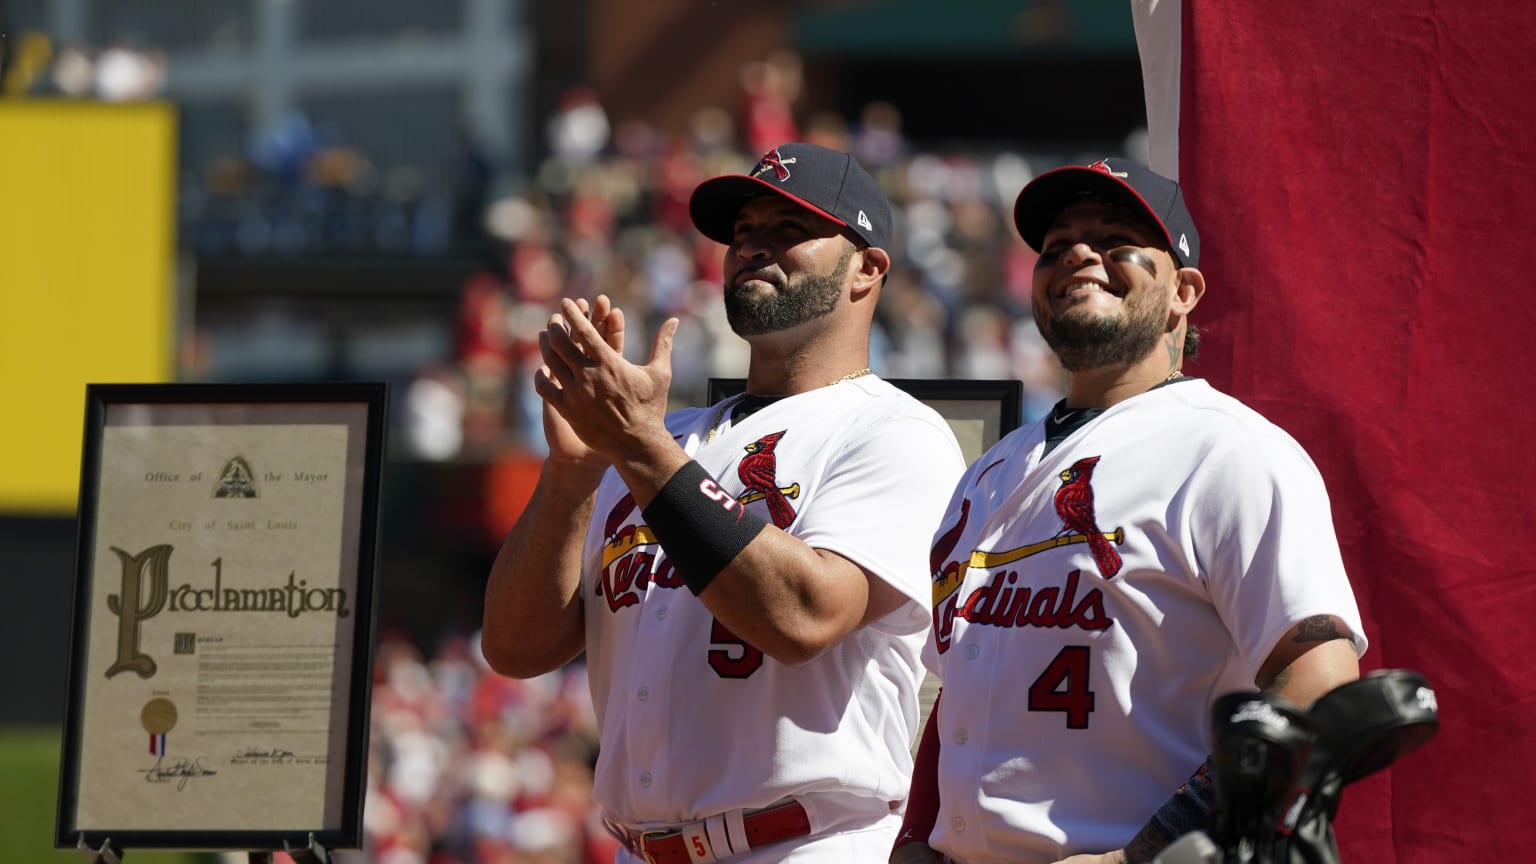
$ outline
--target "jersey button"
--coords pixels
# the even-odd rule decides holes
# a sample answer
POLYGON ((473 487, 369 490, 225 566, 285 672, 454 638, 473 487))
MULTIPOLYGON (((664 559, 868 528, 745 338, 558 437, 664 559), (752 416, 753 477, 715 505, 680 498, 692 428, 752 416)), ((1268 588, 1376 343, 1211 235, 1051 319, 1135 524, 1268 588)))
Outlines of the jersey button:
POLYGON ((958 833, 965 831, 965 819, 956 816, 951 822, 951 826, 954 831, 958 833))
POLYGON ((954 736, 954 741, 958 744, 965 744, 968 739, 968 734, 966 730, 962 728, 957 731, 954 736))
POLYGON ((979 654, 979 647, 974 644, 967 646, 965 654, 968 659, 975 659, 979 654))
POLYGON ((637 691, 637 697, 639 701, 644 702, 648 700, 650 694, 649 687, 643 686, 637 691))
POLYGON ((642 787, 649 788, 652 783, 652 776, 649 771, 645 771, 640 775, 640 780, 642 787))
POLYGON ((664 605, 657 610, 656 616, 658 620, 664 620, 667 616, 667 609, 664 605))

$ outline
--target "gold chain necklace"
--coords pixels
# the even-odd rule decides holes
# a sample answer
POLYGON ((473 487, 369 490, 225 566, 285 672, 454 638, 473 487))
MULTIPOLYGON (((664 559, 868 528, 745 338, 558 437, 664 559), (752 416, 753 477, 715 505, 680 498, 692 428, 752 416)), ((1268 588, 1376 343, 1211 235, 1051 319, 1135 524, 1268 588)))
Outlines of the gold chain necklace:
MULTIPOLYGON (((712 418, 709 430, 706 437, 705 444, 712 443, 717 436, 719 426, 727 413, 750 394, 743 392, 722 402, 712 418)), ((872 373, 871 368, 865 367, 840 377, 830 382, 826 386, 831 386, 868 375, 872 373)))

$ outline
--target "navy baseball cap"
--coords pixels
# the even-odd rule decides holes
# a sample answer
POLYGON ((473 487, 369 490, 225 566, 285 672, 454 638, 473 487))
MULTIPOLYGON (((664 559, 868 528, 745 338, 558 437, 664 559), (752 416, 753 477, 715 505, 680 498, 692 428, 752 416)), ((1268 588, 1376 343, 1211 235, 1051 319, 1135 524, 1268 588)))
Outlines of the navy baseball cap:
POLYGON ((694 190, 690 202, 690 217, 702 235, 728 246, 733 241, 736 216, 743 203, 762 194, 778 194, 854 232, 871 246, 889 250, 893 223, 890 205, 879 185, 850 154, 806 143, 787 143, 767 152, 748 175, 723 175, 704 181, 694 190))
POLYGON ((1045 172, 1026 185, 1017 198, 1014 209, 1015 226, 1021 237, 1038 253, 1045 236, 1060 213, 1083 198, 1101 199, 1122 206, 1147 218, 1162 231, 1172 255, 1180 267, 1198 267, 1199 236, 1185 204, 1179 184, 1154 172, 1145 166, 1117 158, 1104 159, 1087 166, 1069 166, 1045 172))

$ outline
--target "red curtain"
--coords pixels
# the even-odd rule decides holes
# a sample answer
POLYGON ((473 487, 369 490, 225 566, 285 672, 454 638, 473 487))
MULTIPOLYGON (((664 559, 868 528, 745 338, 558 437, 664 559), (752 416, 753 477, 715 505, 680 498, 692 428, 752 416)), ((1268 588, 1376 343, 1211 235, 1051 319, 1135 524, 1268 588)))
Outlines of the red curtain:
POLYGON ((1536 5, 1529 0, 1250 3, 1227 0, 1184 0, 1177 164, 1202 240, 1202 266, 1210 288, 1193 319, 1207 328, 1202 357, 1192 368, 1289 430, 1313 456, 1329 485, 1336 524, 1372 642, 1364 667, 1419 669, 1436 689, 1442 725, 1437 737, 1390 769, 1346 790, 1338 826, 1345 864, 1525 861, 1536 849, 1536 496, 1536 5))

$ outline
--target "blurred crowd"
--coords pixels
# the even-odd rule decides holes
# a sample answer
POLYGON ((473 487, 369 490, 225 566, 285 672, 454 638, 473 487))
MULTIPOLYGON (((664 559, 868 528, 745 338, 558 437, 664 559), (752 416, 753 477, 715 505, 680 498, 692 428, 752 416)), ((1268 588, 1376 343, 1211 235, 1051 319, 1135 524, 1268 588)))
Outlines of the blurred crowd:
POLYGON ((379 644, 373 695, 368 786, 364 819, 366 860, 380 864, 610 864, 617 844, 603 828, 591 798, 596 732, 584 667, 578 661, 555 673, 528 680, 511 680, 488 671, 474 637, 447 639, 428 657, 404 637, 387 637, 379 644))
POLYGON ((723 247, 700 236, 688 218, 688 197, 699 182, 718 173, 743 173, 776 144, 798 139, 853 152, 884 186, 894 206, 897 228, 891 276, 884 289, 874 336, 872 367, 888 378, 1018 379, 1025 384, 1024 421, 1034 420, 1059 398, 1060 368, 1038 335, 1028 310, 1033 256, 1010 223, 1013 198, 1037 170, 1116 155, 1144 158, 1142 136, 1132 135, 1113 152, 1037 154, 969 148, 939 152, 915 148, 904 134, 899 108, 883 101, 869 104, 852 121, 828 113, 795 120, 797 69, 792 57, 750 64, 743 70, 739 110, 707 109, 696 113, 685 135, 666 135, 640 121, 611 126, 599 101, 589 90, 573 89, 547 129, 549 155, 526 182, 490 190, 482 213, 494 263, 464 283, 453 360, 422 371, 406 395, 411 447, 424 459, 448 459, 502 447, 508 436, 535 456, 543 451, 538 399, 529 382, 538 362, 536 337, 561 297, 608 295, 628 314, 627 355, 643 362, 656 326, 671 315, 683 319, 674 351, 674 400, 680 405, 705 403, 707 379, 745 376, 746 345, 729 333, 722 306, 723 247))
MULTIPOLYGON (((466 128, 443 137, 454 142, 430 164, 377 158, 363 142, 348 139, 334 120, 296 110, 245 135, 240 149, 184 166, 178 210, 180 246, 193 257, 387 256, 475 261, 480 269, 458 286, 457 321, 440 325, 452 350, 417 369, 398 399, 410 454, 427 461, 495 461, 511 451, 535 458, 544 453, 538 399, 531 386, 539 333, 562 296, 610 295, 627 314, 629 356, 643 360, 656 327, 671 315, 683 319, 674 350, 674 398, 677 405, 703 404, 709 379, 744 377, 747 346, 728 331, 722 306, 723 248, 699 235, 688 218, 688 197, 699 182, 717 174, 743 172, 777 144, 797 139, 853 152, 888 191, 896 221, 892 272, 882 296, 872 347, 872 368, 887 378, 1017 379, 1025 383, 1024 421, 1036 419, 1059 397, 1060 369, 1033 327, 1027 298, 1034 257, 1010 225, 1016 192, 1039 170, 1116 155, 1145 160, 1144 134, 1095 149, 913 144, 897 104, 873 101, 852 114, 806 113, 802 63, 791 51, 742 65, 733 106, 700 109, 682 131, 665 132, 640 119, 614 122, 594 89, 572 86, 550 114, 531 166, 502 165, 466 128)), ((96 50, 53 47, 39 37, 11 61, 11 87, 108 99, 148 98, 164 84, 163 55, 119 44, 96 50)))

